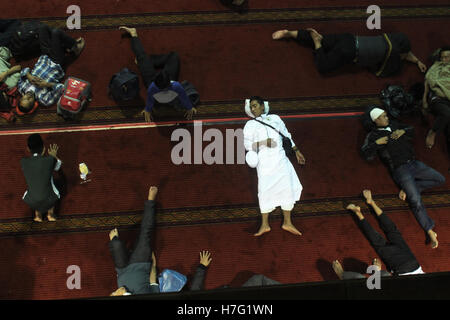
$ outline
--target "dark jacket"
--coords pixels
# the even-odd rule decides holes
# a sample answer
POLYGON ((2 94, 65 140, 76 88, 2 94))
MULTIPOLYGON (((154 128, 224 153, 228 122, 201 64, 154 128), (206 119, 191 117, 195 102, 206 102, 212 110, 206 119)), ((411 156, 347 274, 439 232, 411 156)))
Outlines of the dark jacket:
POLYGON ((361 151, 364 158, 369 161, 373 160, 377 154, 390 171, 392 173, 396 168, 410 160, 414 160, 415 156, 412 142, 414 134, 414 129, 413 127, 390 120, 390 124, 391 132, 382 128, 374 128, 366 137, 363 145, 361 151), (389 136, 398 129, 402 129, 406 131, 400 138, 396 140, 389 138, 388 143, 384 145, 377 145, 375 141, 382 137, 389 136))

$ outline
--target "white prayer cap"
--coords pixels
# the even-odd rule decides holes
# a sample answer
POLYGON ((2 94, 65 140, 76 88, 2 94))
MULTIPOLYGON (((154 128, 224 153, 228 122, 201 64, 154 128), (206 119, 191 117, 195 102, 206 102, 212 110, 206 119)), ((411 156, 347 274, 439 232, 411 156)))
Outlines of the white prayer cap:
POLYGON ((252 168, 256 168, 257 165, 259 160, 258 158, 258 154, 254 151, 248 151, 246 155, 246 161, 248 165, 252 168))
POLYGON ((383 109, 377 108, 375 108, 371 110, 370 115, 372 121, 374 121, 385 112, 383 109))
MULTIPOLYGON (((245 102, 245 111, 246 113, 250 118, 254 118, 255 117, 251 111, 250 106, 250 99, 246 99, 245 102)), ((263 115, 264 114, 268 114, 269 110, 269 105, 268 101, 264 101, 264 107, 265 107, 263 115)))

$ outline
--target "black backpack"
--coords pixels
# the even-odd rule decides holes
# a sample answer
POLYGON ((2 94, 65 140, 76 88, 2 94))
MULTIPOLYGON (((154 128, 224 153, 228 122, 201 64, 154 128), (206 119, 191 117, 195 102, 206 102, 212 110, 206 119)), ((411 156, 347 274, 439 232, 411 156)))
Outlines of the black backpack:
POLYGON ((390 116, 397 119, 401 116, 410 114, 415 111, 415 101, 413 96, 409 93, 404 90, 402 86, 398 85, 390 85, 388 84, 385 89, 383 89, 380 95, 380 98, 384 108, 390 116))
POLYGON ((109 85, 109 94, 116 102, 132 100, 138 95, 140 90, 139 83, 139 78, 136 73, 133 72, 126 68, 123 68, 122 70, 112 76, 109 85))
POLYGON ((42 23, 38 21, 27 21, 23 22, 21 26, 17 28, 12 37, 10 44, 10 49, 12 53, 16 60, 25 60, 36 55, 39 55, 40 51, 39 34, 39 29, 42 23))

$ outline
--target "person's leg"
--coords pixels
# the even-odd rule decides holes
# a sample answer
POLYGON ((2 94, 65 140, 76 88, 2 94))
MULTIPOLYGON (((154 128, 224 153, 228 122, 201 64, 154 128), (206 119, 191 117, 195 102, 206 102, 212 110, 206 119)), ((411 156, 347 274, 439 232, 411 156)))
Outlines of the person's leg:
POLYGON ((445 183, 445 177, 434 169, 426 165, 422 162, 418 161, 414 161, 413 167, 415 172, 413 172, 417 187, 419 192, 421 193, 425 190, 433 187, 441 185, 445 183))
MULTIPOLYGON (((400 185, 405 195, 405 199, 408 203, 416 219, 430 238, 432 243, 432 248, 438 248, 437 234, 433 230, 435 225, 433 220, 428 215, 421 198, 420 192, 424 185, 430 186, 434 183, 428 182, 422 182, 422 186, 420 190, 417 186, 417 183, 414 176, 415 171, 413 165, 414 164, 408 164, 396 169, 393 174, 394 179, 398 185, 400 185)), ((419 169, 421 166, 419 163, 419 169)))
POLYGON ((127 32, 131 37, 131 47, 133 52, 136 57, 137 64, 142 77, 144 82, 145 87, 148 88, 155 78, 157 74, 155 69, 154 64, 151 59, 146 53, 140 40, 138 36, 135 28, 130 28, 122 26, 123 27, 118 28, 127 32))
POLYGON ((282 229, 291 233, 295 235, 302 235, 302 234, 293 224, 291 220, 291 213, 293 208, 293 204, 290 208, 282 206, 283 218, 284 219, 283 222, 282 229))
POLYGON ((443 132, 450 122, 450 105, 440 100, 439 100, 431 104, 430 108, 432 113, 435 117, 434 121, 433 126, 429 131, 426 138, 426 146, 431 149, 434 145, 436 136, 443 132))
POLYGON ((358 221, 358 225, 367 239, 373 247, 377 252, 381 250, 386 247, 388 243, 366 220, 361 211, 359 207, 353 204, 347 205, 347 209, 352 211, 357 217, 358 221))
POLYGON ((49 56, 52 60, 54 62, 64 67, 66 62, 65 55, 65 49, 63 45, 63 39, 65 36, 64 32, 60 29, 54 27, 51 31, 51 50, 49 56))
POLYGON ((138 237, 136 241, 135 247, 130 257, 129 263, 146 262, 151 262, 152 258, 151 256, 152 252, 151 246, 152 234, 154 229, 155 221, 155 199, 158 191, 157 187, 151 186, 149 192, 148 201, 146 201, 142 220, 138 237))
POLYGON ((110 251, 113 258, 114 264, 116 268, 123 268, 127 266, 128 264, 128 251, 125 245, 119 238, 117 229, 114 229, 110 231, 109 235, 110 239, 109 246, 110 251))
POLYGON ((41 24, 39 28, 39 43, 42 55, 47 55, 51 57, 51 46, 52 28, 45 24, 41 24))
POLYGON ((259 236, 263 234, 271 231, 271 229, 269 223, 269 212, 265 213, 261 213, 261 225, 257 233, 254 234, 254 236, 259 236))
POLYGON ((42 222, 42 220, 43 222, 42 213, 37 210, 35 210, 35 216, 34 221, 37 222, 42 222))

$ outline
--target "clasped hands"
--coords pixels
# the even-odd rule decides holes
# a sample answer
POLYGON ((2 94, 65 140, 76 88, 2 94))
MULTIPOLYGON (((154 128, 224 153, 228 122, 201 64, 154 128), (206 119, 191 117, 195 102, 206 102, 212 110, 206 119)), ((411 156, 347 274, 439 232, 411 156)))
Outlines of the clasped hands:
POLYGON ((398 129, 394 131, 394 132, 387 136, 380 138, 375 141, 377 145, 387 144, 389 139, 390 138, 394 140, 396 140, 400 138, 404 133, 405 135, 405 130, 402 129, 398 129))

